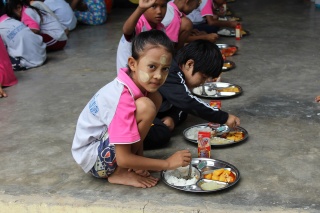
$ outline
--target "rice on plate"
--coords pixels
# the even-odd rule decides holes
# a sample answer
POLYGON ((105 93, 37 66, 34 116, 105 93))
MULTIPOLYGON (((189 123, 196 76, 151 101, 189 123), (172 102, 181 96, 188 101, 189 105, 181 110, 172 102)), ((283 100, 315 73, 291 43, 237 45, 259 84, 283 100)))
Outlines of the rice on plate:
POLYGON ((184 186, 191 185, 195 184, 198 180, 200 175, 199 176, 199 171, 192 167, 191 178, 188 180, 187 180, 183 177, 186 177, 188 174, 189 165, 185 167, 180 167, 174 170, 167 170, 164 177, 167 182, 168 183, 175 186, 184 186))

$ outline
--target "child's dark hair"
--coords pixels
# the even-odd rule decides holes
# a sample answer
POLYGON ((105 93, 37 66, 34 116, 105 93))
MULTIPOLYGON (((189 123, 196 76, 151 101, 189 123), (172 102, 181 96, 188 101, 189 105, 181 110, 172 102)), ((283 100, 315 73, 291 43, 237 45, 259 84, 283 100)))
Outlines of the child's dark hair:
POLYGON ((5 10, 3 1, 0 1, 0 16, 4 15, 5 14, 5 10))
POLYGON ((191 59, 194 60, 194 64, 193 75, 197 72, 201 72, 209 77, 215 78, 219 76, 222 70, 223 65, 224 61, 222 55, 218 46, 206 40, 196 40, 179 49, 176 55, 175 59, 179 66, 181 66, 187 63, 187 61, 191 59))
POLYGON ((173 56, 174 52, 174 47, 173 43, 163 31, 157 30, 149 30, 151 31, 146 31, 141 33, 135 37, 132 41, 132 57, 136 60, 138 60, 141 55, 141 53, 145 50, 146 46, 146 45, 150 45, 151 47, 158 46, 162 46, 167 49, 167 51, 171 53, 173 56))
POLYGON ((41 19, 42 22, 42 13, 43 15, 45 11, 42 11, 39 9, 30 5, 29 0, 6 0, 5 11, 5 12, 8 16, 20 21, 22 19, 16 15, 14 11, 18 6, 19 5, 28 7, 33 9, 37 12, 41 19))

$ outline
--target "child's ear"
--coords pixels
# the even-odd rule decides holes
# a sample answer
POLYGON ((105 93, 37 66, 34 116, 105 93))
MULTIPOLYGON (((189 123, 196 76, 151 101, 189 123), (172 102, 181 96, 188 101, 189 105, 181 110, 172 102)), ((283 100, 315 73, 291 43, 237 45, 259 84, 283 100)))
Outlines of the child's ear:
POLYGON ((193 59, 189 59, 186 63, 185 66, 188 71, 191 69, 192 72, 194 68, 194 60, 193 59))
POLYGON ((129 57, 128 60, 128 65, 131 71, 136 71, 136 61, 133 57, 129 57))

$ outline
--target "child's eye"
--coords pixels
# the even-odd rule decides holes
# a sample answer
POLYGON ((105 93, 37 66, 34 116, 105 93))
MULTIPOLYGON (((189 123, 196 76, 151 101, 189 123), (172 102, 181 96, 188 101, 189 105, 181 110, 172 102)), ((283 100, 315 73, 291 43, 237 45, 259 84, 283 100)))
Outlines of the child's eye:
POLYGON ((149 65, 147 66, 151 69, 155 69, 156 67, 153 65, 149 65))
POLYGON ((163 71, 169 72, 170 67, 166 67, 162 69, 164 70, 163 71))

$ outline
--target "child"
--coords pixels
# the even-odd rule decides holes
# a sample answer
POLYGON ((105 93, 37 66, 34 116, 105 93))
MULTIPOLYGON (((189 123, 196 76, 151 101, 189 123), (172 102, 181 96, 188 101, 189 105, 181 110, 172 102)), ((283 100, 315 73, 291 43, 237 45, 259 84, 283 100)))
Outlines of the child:
POLYGON ((162 147, 169 142, 171 133, 170 133, 175 127, 186 119, 188 113, 192 114, 213 123, 225 124, 232 128, 240 125, 240 119, 235 116, 211 106, 205 102, 193 95, 191 93, 189 89, 196 87, 204 83, 209 78, 215 78, 219 76, 222 70, 223 63, 223 58, 219 49, 215 44, 205 40, 196 40, 179 49, 172 63, 168 77, 164 84, 159 90, 163 98, 163 102, 155 120, 145 140, 144 145, 145 149, 149 149, 162 147))
POLYGON ((119 43, 117 53, 117 72, 120 68, 127 67, 128 58, 131 56, 131 41, 133 37, 144 31, 147 31, 152 29, 156 29, 160 30, 165 31, 164 27, 161 23, 165 15, 167 7, 167 3, 166 0, 149 0, 151 1, 140 0, 137 8, 127 20, 124 24, 123 29, 123 35, 119 43))
MULTIPOLYGON (((7 97, 7 95, 5 91, 3 90, 2 86, 11 86, 15 85, 18 81, 15 76, 13 71, 11 63, 5 47, 1 37, 0 38, 0 98, 5 97, 7 97)), ((3 3, 1 2, 0 2, 1 5, 3 3)))
POLYGON ((201 31, 205 31, 208 33, 216 33, 219 31, 220 27, 224 27, 235 28, 238 22, 236 21, 222 21, 217 18, 219 18, 218 16, 214 14, 214 7, 220 7, 224 2, 225 4, 225 0, 202 0, 200 6, 189 14, 188 17, 193 23, 193 28, 198 30, 201 31))
POLYGON ((93 25, 99 25, 105 23, 107 19, 107 12, 105 2, 104 0, 86 0, 80 1, 76 0, 72 0, 71 3, 73 9, 75 9, 75 15, 78 21, 79 22, 84 24, 93 25))
POLYGON ((199 0, 175 0, 167 3, 167 12, 162 22, 163 25, 165 26, 166 32, 168 36, 175 44, 176 49, 180 49, 185 43, 190 35, 192 28, 192 23, 185 15, 189 14, 191 12, 196 8, 199 6, 200 2, 199 0))
POLYGON ((143 157, 143 140, 148 132, 154 118, 161 103, 161 96, 157 90, 164 82, 168 74, 173 52, 173 44, 163 31, 155 30, 151 30, 139 34, 132 42, 132 56, 128 60, 128 68, 122 68, 119 72, 117 78, 98 91, 89 102, 79 116, 72 148, 73 157, 85 172, 89 172, 94 176, 100 178, 107 178, 110 183, 127 185, 145 188, 155 186, 158 180, 157 178, 151 176, 147 170, 160 170, 175 169, 181 166, 187 166, 191 159, 191 153, 187 150, 178 151, 170 157, 164 160, 154 159, 143 157))
POLYGON ((4 6, 1 0, 0 9, 0 35, 2 40, 5 45, 13 67, 14 71, 24 70, 42 65, 46 59, 46 45, 44 44, 41 36, 33 33, 31 30, 22 23, 12 18, 5 14, 4 6))
POLYGON ((77 23, 77 19, 70 5, 64 0, 45 0, 44 3, 44 4, 48 6, 58 18, 58 19, 62 25, 63 25, 70 31, 74 29, 75 29, 77 23))
POLYGON ((56 50, 60 50, 64 48, 67 42, 67 36, 64 28, 57 19, 47 12, 34 7, 29 4, 28 0, 10 0, 7 4, 6 11, 9 16, 13 17, 22 22, 32 30, 33 32, 42 36, 43 40, 46 44, 46 49, 54 51, 56 50))

